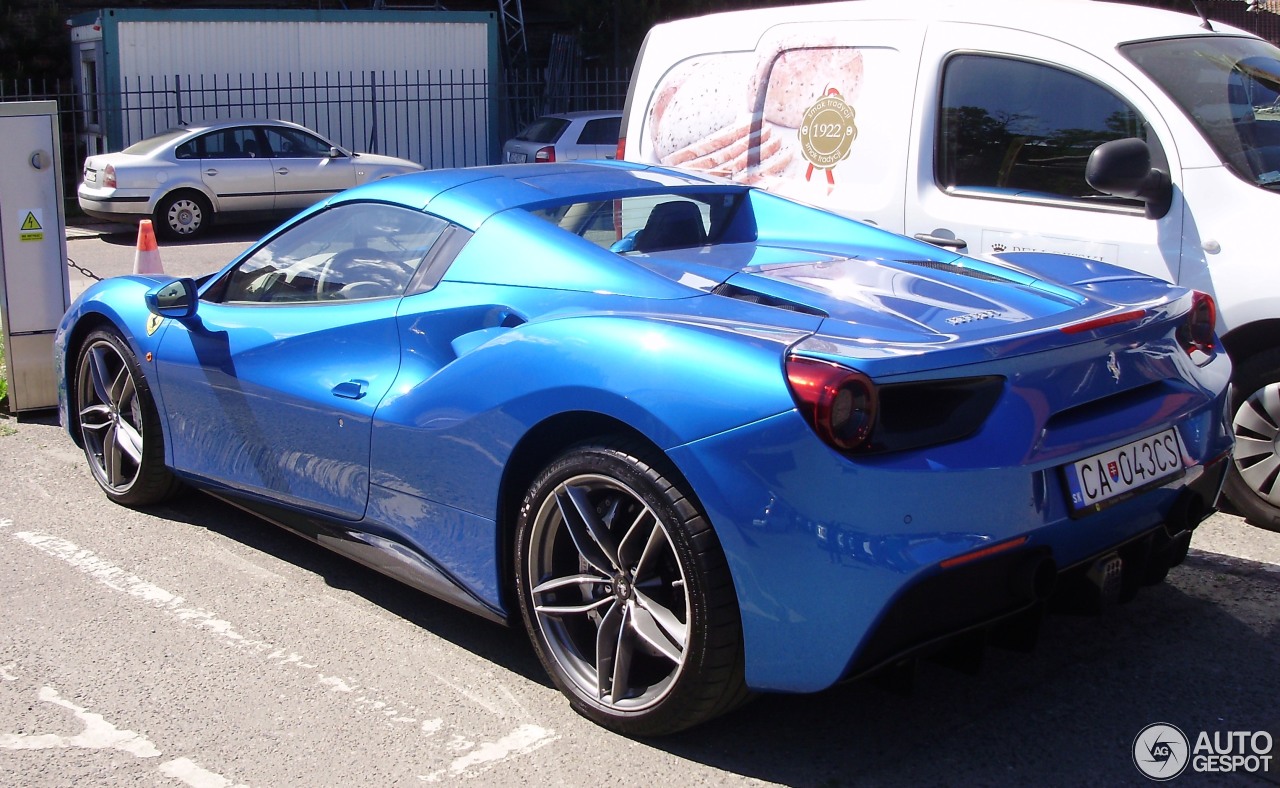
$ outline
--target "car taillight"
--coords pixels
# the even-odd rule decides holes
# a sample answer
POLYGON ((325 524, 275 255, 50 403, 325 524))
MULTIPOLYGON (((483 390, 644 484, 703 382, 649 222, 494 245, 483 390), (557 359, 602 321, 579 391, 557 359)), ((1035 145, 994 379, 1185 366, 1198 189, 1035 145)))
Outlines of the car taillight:
POLYGON ((626 137, 620 137, 617 144, 615 155, 616 160, 621 161, 625 160, 625 149, 626 137))
POLYGON ((877 419, 878 409, 878 395, 876 385, 861 372, 833 363, 789 355, 784 365, 789 386, 801 414, 824 442, 841 451, 853 451, 867 446, 877 419))
POLYGON ((108 164, 103 171, 103 187, 116 188, 117 186, 116 172, 113 165, 108 164))
POLYGON ((1196 351, 1210 356, 1215 348, 1216 304, 1211 295, 1195 290, 1192 295, 1192 307, 1187 316, 1186 321, 1178 330, 1178 339, 1180 344, 1189 355, 1196 351))
POLYGON ((541 162, 552 163, 556 161, 554 146, 546 146, 535 152, 534 159, 535 162, 541 162))

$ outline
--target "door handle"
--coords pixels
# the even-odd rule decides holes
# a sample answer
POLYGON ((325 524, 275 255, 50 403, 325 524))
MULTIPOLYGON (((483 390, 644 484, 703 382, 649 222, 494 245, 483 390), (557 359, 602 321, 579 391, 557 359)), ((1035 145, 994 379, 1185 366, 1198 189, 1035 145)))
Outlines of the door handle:
POLYGON ((205 170, 205 174, 208 176, 216 176, 218 173, 218 169, 210 167, 205 170))
POLYGON ((287 175, 290 171, 285 167, 280 167, 275 170, 275 174, 280 175, 287 175))
POLYGON ((337 384, 331 390, 332 394, 337 397, 358 400, 366 395, 368 388, 368 381, 362 380, 354 379, 337 384))
POLYGON ((964 239, 943 237, 925 233, 914 234, 914 238, 937 246, 949 248, 959 249, 967 247, 967 243, 964 239))

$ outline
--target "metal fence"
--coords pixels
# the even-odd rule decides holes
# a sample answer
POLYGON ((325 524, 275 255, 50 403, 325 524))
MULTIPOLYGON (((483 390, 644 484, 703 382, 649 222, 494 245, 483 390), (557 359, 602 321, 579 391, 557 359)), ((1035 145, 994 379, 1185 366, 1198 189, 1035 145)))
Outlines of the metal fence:
POLYGON ((122 93, 100 98, 106 120, 108 147, 116 149, 182 124, 236 118, 274 118, 300 123, 347 148, 408 158, 430 168, 488 164, 493 141, 489 78, 483 71, 440 71, 374 71, 351 73, 201 75, 124 79, 122 93))
POLYGON ((58 101, 65 194, 74 195, 85 157, 106 150, 117 150, 157 132, 185 123, 228 118, 279 118, 307 126, 347 148, 408 158, 430 168, 486 164, 495 161, 502 141, 542 113, 590 109, 621 109, 629 80, 628 70, 576 68, 570 71, 539 69, 508 70, 494 87, 484 71, 366 72, 347 74, 267 74, 174 76, 126 79, 120 93, 93 94, 80 91, 72 81, 55 81, 0 83, 0 101, 54 100, 58 101))

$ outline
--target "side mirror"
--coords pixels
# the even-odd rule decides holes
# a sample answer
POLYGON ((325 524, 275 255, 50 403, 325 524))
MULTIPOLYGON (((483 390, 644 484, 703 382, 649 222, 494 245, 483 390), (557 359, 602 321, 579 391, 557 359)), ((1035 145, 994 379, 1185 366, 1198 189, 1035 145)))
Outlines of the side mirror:
POLYGON ((1137 138, 1126 138, 1105 143, 1092 150, 1085 171, 1085 179, 1091 187, 1103 193, 1125 198, 1142 200, 1145 204, 1147 218, 1158 219, 1167 214, 1171 207, 1173 192, 1169 175, 1163 171, 1152 167, 1150 149, 1145 141, 1137 138))
POLYGON ((636 249, 636 239, 640 231, 634 230, 621 239, 613 243, 609 248, 613 253, 621 253, 634 252, 636 249))
POLYGON ((330 158, 338 158, 343 155, 341 151, 335 146, 330 146, 328 154, 330 158))
POLYGON ((195 281, 190 278, 181 278, 154 287, 145 294, 145 302, 149 312, 162 317, 184 319, 195 315, 198 302, 198 293, 195 281))

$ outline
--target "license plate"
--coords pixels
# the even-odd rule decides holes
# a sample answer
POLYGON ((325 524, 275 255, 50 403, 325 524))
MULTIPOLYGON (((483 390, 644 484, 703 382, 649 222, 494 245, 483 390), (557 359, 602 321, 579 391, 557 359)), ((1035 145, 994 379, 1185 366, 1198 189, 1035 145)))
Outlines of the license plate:
POLYGON ((508 154, 508 163, 526 163, 527 159, 527 154, 520 152, 512 152, 508 154))
POLYGON ((1074 513, 1099 510, 1118 501, 1127 494, 1147 487, 1181 474, 1183 470, 1183 446, 1176 429, 1169 429, 1159 433, 1092 456, 1063 467, 1070 495, 1070 503, 1074 513))
POLYGON ((97 183, 97 173, 94 171, 86 171, 84 180, 89 183, 97 183))

